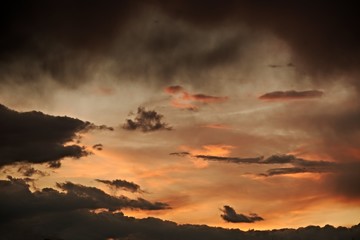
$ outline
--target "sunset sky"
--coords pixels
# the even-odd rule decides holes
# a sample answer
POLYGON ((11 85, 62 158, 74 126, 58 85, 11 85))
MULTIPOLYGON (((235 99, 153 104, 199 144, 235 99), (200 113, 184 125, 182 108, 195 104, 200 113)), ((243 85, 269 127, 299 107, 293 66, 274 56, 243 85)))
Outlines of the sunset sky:
MULTIPOLYGON (((261 230, 304 227, 310 225, 354 226, 360 222, 360 67, 360 41, 359 14, 355 7, 340 2, 314 1, 268 1, 160 1, 80 1, 11 1, 11 5, 1 8, 0 69, 0 210, 6 213, 0 223, 6 226, 33 224, 40 219, 81 210, 93 215, 104 212, 138 218, 152 217, 181 224, 206 225, 216 227, 261 230)), ((62 231, 58 239, 67 239, 70 233, 62 231)), ((142 239, 134 237, 110 239, 142 239)))

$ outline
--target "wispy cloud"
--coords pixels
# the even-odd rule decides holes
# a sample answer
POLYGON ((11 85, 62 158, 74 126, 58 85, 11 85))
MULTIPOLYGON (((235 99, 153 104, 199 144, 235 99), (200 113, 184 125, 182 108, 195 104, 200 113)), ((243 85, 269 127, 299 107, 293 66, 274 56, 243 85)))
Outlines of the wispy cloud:
POLYGON ((264 100, 270 100, 268 101, 275 100, 295 100, 310 99, 319 98, 323 96, 323 91, 316 90, 298 91, 292 90, 288 90, 290 91, 278 91, 270 92, 260 96, 259 99, 264 100))

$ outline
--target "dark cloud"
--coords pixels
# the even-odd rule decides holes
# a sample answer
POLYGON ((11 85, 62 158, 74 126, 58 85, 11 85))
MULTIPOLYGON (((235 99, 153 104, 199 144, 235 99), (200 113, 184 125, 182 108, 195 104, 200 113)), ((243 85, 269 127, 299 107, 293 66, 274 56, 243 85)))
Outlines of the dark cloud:
POLYGON ((193 157, 211 161, 221 161, 242 164, 290 164, 299 167, 311 167, 324 168, 328 167, 328 168, 336 166, 337 164, 333 162, 325 161, 321 160, 317 161, 299 158, 293 155, 273 155, 269 157, 265 158, 261 156, 261 157, 248 158, 228 157, 217 156, 207 155, 194 155, 193 157))
POLYGON ((298 91, 292 90, 288 90, 290 91, 278 91, 267 93, 259 97, 259 99, 266 100, 294 100, 309 99, 318 98, 322 97, 323 93, 322 91, 316 90, 298 91))
MULTIPOLYGON (((213 1, 205 6, 199 2, 189 1, 178 1, 164 2, 160 1, 163 8, 174 16, 187 21, 199 27, 210 28, 216 28, 222 26, 234 25, 243 22, 254 28, 261 29, 265 29, 274 33, 281 38, 289 45, 293 52, 293 57, 297 65, 309 73, 329 75, 340 73, 345 74, 358 73, 360 46, 358 43, 360 39, 360 31, 357 25, 360 17, 354 9, 355 4, 346 4, 340 1, 333 1, 330 3, 326 1, 308 2, 304 3, 297 2, 279 1, 268 3, 249 1, 213 1)), ((325 78, 317 78, 321 81, 325 78)))
POLYGON ((247 158, 229 157, 216 156, 208 155, 196 155, 193 157, 198 158, 200 158, 204 160, 213 161, 222 161, 226 162, 237 163, 242 164, 240 163, 249 164, 260 164, 263 157, 247 158))
POLYGON ((293 67, 295 66, 291 63, 289 63, 285 65, 275 64, 269 64, 268 67, 273 68, 280 68, 289 67, 293 67))
POLYGON ((257 221, 261 221, 264 220, 263 218, 254 213, 249 214, 251 215, 238 214, 232 207, 225 205, 223 209, 220 210, 224 213, 221 216, 221 218, 228 222, 237 223, 253 223, 257 221))
POLYGON ((323 171, 328 172, 322 169, 312 168, 290 167, 288 168, 275 168, 267 170, 266 174, 260 174, 260 176, 267 176, 284 175, 288 174, 305 173, 320 173, 323 171))
POLYGON ((96 144, 92 146, 92 148, 100 151, 103 150, 103 144, 96 144))
POLYGON ((166 240, 171 239, 176 240, 189 239, 208 240, 229 239, 240 240, 244 239, 255 240, 270 240, 275 239, 282 240, 295 239, 293 240, 312 239, 331 239, 335 240, 356 239, 360 238, 360 224, 349 228, 343 227, 335 227, 328 225, 323 227, 315 226, 310 226, 297 229, 285 229, 266 231, 259 231, 251 230, 246 232, 238 229, 228 229, 217 227, 211 227, 204 225, 192 225, 188 224, 182 225, 172 222, 150 217, 142 219, 124 216, 123 213, 102 212, 97 214, 84 210, 77 210, 69 212, 58 212, 51 214, 39 214, 23 219, 18 219, 11 221, 2 223, 0 229, 0 233, 3 239, 19 240, 28 239, 75 239, 82 240, 115 239, 150 240, 166 240))
POLYGON ((183 157, 188 156, 191 154, 188 152, 172 152, 174 153, 170 153, 169 155, 183 157))
POLYGON ((138 184, 124 180, 122 180, 118 179, 110 181, 111 180, 106 180, 96 179, 96 181, 103 183, 107 185, 112 188, 126 190, 126 191, 135 192, 143 192, 138 184))
POLYGON ((121 127, 126 130, 135 130, 139 129, 143 132, 147 132, 161 130, 172 130, 172 126, 171 128, 167 123, 163 122, 162 123, 163 115, 160 114, 153 110, 148 110, 148 111, 144 108, 143 107, 139 107, 137 111, 136 115, 134 119, 127 119, 125 124, 121 127))
POLYGON ((25 180, 12 178, 10 176, 9 180, 0 180, 0 191, 1 193, 0 206, 2 214, 2 221, 6 221, 15 218, 20 218, 39 214, 70 211, 81 209, 93 210, 103 208, 113 211, 125 208, 148 210, 154 210, 169 209, 168 205, 164 203, 158 202, 153 203, 141 198, 135 199, 130 199, 124 196, 117 197, 109 195, 99 189, 69 182, 63 183, 58 183, 56 186, 65 192, 58 191, 52 188, 45 188, 32 192, 29 190, 29 186, 25 180))
POLYGON ((19 167, 17 171, 23 175, 23 176, 28 177, 32 177, 34 175, 39 175, 37 176, 43 177, 48 175, 47 173, 40 170, 34 168, 29 165, 23 165, 19 167))
POLYGON ((59 165, 58 161, 65 157, 80 158, 89 154, 82 146, 76 144, 66 145, 65 144, 75 140, 79 132, 90 130, 88 128, 93 128, 93 124, 76 119, 64 116, 64 117, 47 115, 43 113, 34 111, 30 112, 19 112, 11 110, 0 104, 0 131, 2 135, 0 142, 0 167, 18 162, 37 163, 49 163, 52 168, 59 165))
MULTIPOLYGON (((204 78, 193 78, 198 73, 206 72, 219 66, 227 66, 231 63, 242 61, 242 51, 245 45, 253 42, 255 36, 246 36, 240 33, 244 25, 252 32, 269 32, 282 39, 291 50, 293 60, 299 70, 313 76, 312 80, 327 82, 327 77, 317 77, 318 74, 329 75, 337 74, 341 76, 359 73, 358 67, 360 59, 360 31, 357 25, 359 18, 355 5, 337 1, 296 2, 278 1, 268 3, 249 1, 212 1, 205 5, 201 1, 179 0, 168 1, 160 0, 143 1, 113 0, 105 2, 96 1, 88 2, 83 0, 73 1, 67 0, 52 4, 42 1, 22 1, 10 2, 0 11, 2 36, 0 43, 0 62, 4 81, 13 81, 27 84, 40 80, 39 75, 43 74, 66 86, 77 86, 90 78, 92 69, 96 69, 103 60, 109 58, 115 62, 114 72, 127 72, 133 81, 140 74, 155 76, 156 81, 170 83, 174 77, 183 72, 193 80, 188 83, 202 85, 204 78), (223 34, 224 29, 230 29, 234 34, 223 34)), ((348 77, 343 80, 359 86, 355 78, 348 77)))

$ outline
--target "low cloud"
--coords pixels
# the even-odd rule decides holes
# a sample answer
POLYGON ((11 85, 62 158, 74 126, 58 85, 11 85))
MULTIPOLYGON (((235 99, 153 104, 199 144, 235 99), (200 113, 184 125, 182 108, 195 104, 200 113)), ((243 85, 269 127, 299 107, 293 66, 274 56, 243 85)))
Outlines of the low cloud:
POLYGON ((160 130, 172 130, 172 127, 168 124, 162 121, 163 117, 164 116, 160 114, 153 110, 148 110, 148 111, 144 108, 143 107, 139 107, 135 116, 134 119, 126 119, 125 125, 124 123, 122 127, 122 128, 126 130, 140 130, 143 132, 148 132, 160 130))
POLYGON ((1 197, 0 202, 0 209, 2 213, 2 221, 4 221, 15 218, 20 218, 34 215, 35 214, 44 213, 63 212, 84 209, 90 210, 103 209, 108 209, 109 211, 113 211, 125 208, 147 210, 160 210, 169 208, 168 204, 160 202, 150 202, 142 198, 130 199, 124 196, 112 196, 97 188, 80 185, 71 182, 57 183, 57 187, 61 189, 61 192, 52 188, 44 188, 31 193, 29 186, 25 180, 9 177, 8 180, 0 180, 0 193, 1 197))
MULTIPOLYGON (((4 239, 20 240, 25 239, 77 239, 82 240, 115 239, 151 240, 168 239, 178 240, 187 239, 209 240, 226 239, 240 240, 245 239, 260 239, 267 240, 276 239, 280 240, 295 239, 309 239, 307 238, 340 240, 347 239, 358 239, 360 235, 360 225, 347 228, 343 227, 334 228, 328 224, 324 227, 312 226, 296 229, 286 229, 266 231, 257 231, 251 230, 246 232, 238 229, 228 229, 203 225, 180 224, 151 217, 140 219, 126 216, 120 212, 103 211, 98 213, 91 210, 99 207, 113 209, 129 206, 129 199, 112 197, 98 189, 71 183, 59 184, 64 193, 51 188, 45 188, 40 191, 31 192, 25 180, 12 178, 8 180, 0 180, 0 210, 2 214, 0 221, 0 235, 4 239)), ((256 214, 245 215, 236 213, 230 206, 224 206, 223 215, 229 219, 246 223, 263 220, 256 214)), ((138 201, 137 206, 145 206, 138 201)))
POLYGON ((138 184, 124 180, 117 179, 115 180, 109 181, 111 180, 106 180, 96 179, 97 182, 100 182, 105 184, 111 188, 120 189, 132 192, 143 192, 138 184))
POLYGON ((0 167, 20 162, 31 163, 49 163, 49 167, 58 167, 61 159, 66 157, 79 158, 91 154, 84 147, 77 144, 66 144, 76 140, 81 132, 90 130, 97 127, 94 124, 77 119, 65 116, 56 116, 48 115, 38 111, 24 112, 18 112, 10 109, 0 104, 0 130, 2 137, 0 140, 0 167))
POLYGON ((264 100, 293 100, 310 99, 319 98, 323 96, 323 92, 318 90, 297 91, 294 90, 291 90, 287 91, 276 91, 267 93, 259 97, 259 99, 264 100))
POLYGON ((263 158, 263 157, 246 158, 230 157, 217 156, 205 155, 196 155, 193 157, 198 158, 210 161, 221 161, 235 163, 245 163, 249 164, 260 163, 263 158))
POLYGON ((23 176, 28 177, 32 177, 34 175, 39 175, 37 176, 43 177, 48 175, 47 173, 40 170, 34 168, 29 165, 23 165, 19 167, 17 171, 23 175, 23 176))
POLYGON ((172 152, 174 153, 170 153, 169 155, 183 157, 188 156, 191 154, 188 152, 172 152))
POLYGON ((266 158, 262 156, 245 158, 237 157, 218 156, 210 155, 192 155, 187 152, 173 152, 175 153, 170 153, 170 155, 182 157, 186 157, 188 156, 209 161, 226 162, 240 164, 253 164, 272 165, 277 164, 286 165, 292 165, 292 167, 276 168, 269 169, 266 173, 261 173, 260 176, 271 176, 288 174, 305 173, 314 173, 335 172, 340 169, 341 164, 333 162, 320 160, 319 161, 309 160, 297 157, 293 155, 273 155, 266 158))
POLYGON ((214 96, 203 94, 202 93, 194 94, 188 92, 182 87, 177 85, 175 86, 171 86, 167 87, 164 89, 165 93, 166 93, 170 94, 172 98, 171 103, 172 106, 176 108, 191 110, 198 110, 200 104, 220 103, 228 100, 228 97, 224 97, 214 96))
POLYGON ((225 205, 221 210, 223 214, 221 214, 221 218, 228 222, 237 223, 253 223, 257 221, 261 221, 264 220, 263 218, 254 213, 252 213, 249 215, 242 214, 236 213, 236 212, 232 207, 225 205))

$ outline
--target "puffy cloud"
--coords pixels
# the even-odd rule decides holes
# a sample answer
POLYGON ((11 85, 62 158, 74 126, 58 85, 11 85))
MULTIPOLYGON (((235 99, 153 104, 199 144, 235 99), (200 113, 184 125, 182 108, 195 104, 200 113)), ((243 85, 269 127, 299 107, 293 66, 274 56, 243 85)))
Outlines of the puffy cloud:
POLYGON ((118 179, 110 181, 111 180, 106 180, 96 179, 96 181, 100 182, 105 184, 111 188, 120 189, 132 192, 143 192, 138 184, 124 180, 118 179))
POLYGON ((172 126, 171 128, 167 123, 163 122, 162 123, 163 116, 155 111, 151 110, 147 111, 144 107, 139 107, 137 111, 136 115, 134 119, 127 119, 125 124, 122 125, 123 129, 128 130, 135 130, 139 129, 143 132, 148 132, 160 130, 172 130, 172 126))
POLYGON ((238 214, 232 207, 225 205, 223 209, 220 210, 224 213, 221 216, 225 221, 235 223, 251 223, 264 220, 263 218, 254 213, 249 214, 251 215, 238 214))
POLYGON ((66 144, 69 142, 76 140, 78 133, 92 129, 97 126, 87 122, 65 116, 53 116, 34 111, 30 112, 18 112, 10 109, 0 104, 0 129, 2 136, 0 143, 0 166, 10 165, 14 163, 22 162, 33 163, 49 163, 49 167, 57 167, 61 159, 66 157, 79 158, 90 154, 84 147, 77 144, 66 144))
POLYGON ((115 197, 107 194, 101 190, 94 187, 90 187, 72 183, 73 182, 57 183, 57 187, 61 189, 63 192, 58 191, 52 188, 45 188, 32 192, 29 189, 29 185, 22 179, 16 179, 9 176, 9 180, 0 180, 0 191, 1 193, 0 206, 3 218, 2 221, 6 221, 15 218, 20 218, 40 214, 47 214, 64 211, 72 211, 81 209, 94 210, 104 208, 113 211, 125 208, 148 210, 157 210, 168 209, 169 207, 166 203, 158 202, 153 203, 141 198, 135 199, 130 199, 124 196, 115 197))
POLYGON ((280 91, 270 92, 263 95, 259 97, 259 99, 266 100, 292 100, 311 99, 318 98, 322 97, 323 93, 322 91, 316 90, 298 91, 292 90, 288 90, 290 91, 280 91))
POLYGON ((322 227, 316 226, 312 226, 296 229, 285 229, 266 231, 242 231, 238 229, 228 229, 217 227, 211 227, 204 225, 182 225, 172 222, 150 217, 142 219, 124 216, 123 213, 102 212, 98 214, 84 210, 69 211, 49 214, 39 214, 23 219, 17 219, 7 222, 1 222, 0 234, 5 239, 20 240, 28 238, 33 239, 73 239, 86 240, 109 239, 160 240, 172 239, 176 240, 187 239, 212 240, 223 239, 232 239, 239 240, 244 239, 259 240, 257 239, 268 240, 275 239, 284 240, 293 239, 297 240, 306 239, 331 239, 335 240, 352 239, 358 239, 360 236, 360 225, 347 228, 343 227, 336 228, 329 225, 322 227))

